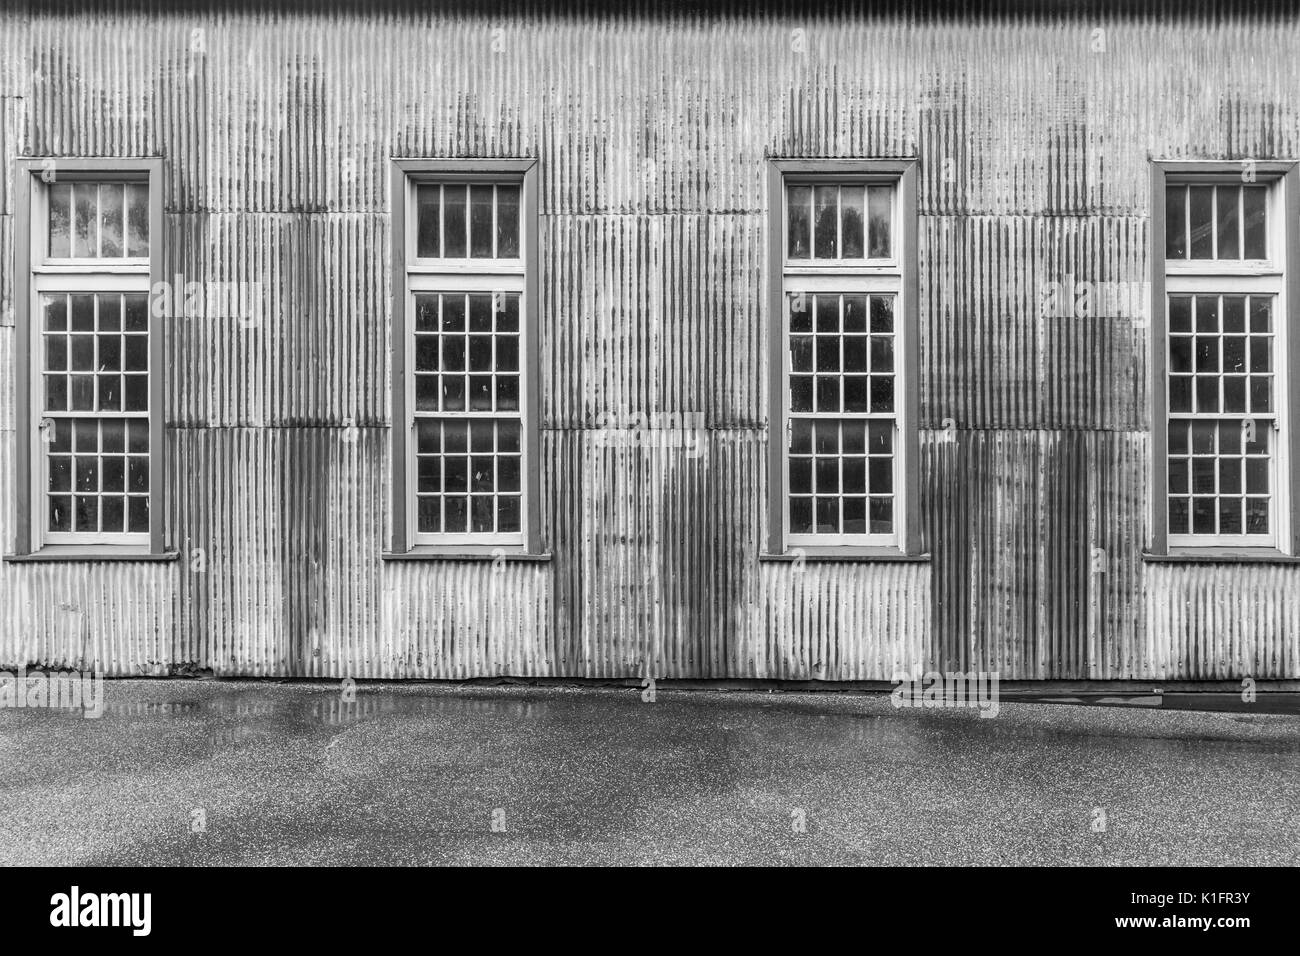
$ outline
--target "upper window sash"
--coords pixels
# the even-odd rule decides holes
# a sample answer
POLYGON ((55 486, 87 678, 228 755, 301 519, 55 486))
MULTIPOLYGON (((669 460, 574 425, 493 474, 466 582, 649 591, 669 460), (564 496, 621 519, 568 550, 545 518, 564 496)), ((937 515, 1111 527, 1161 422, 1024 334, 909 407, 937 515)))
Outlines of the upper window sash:
POLYGON ((405 227, 404 243, 406 270, 412 276, 423 273, 450 275, 523 274, 527 269, 529 236, 524 221, 524 184, 520 173, 459 173, 451 171, 443 173, 408 173, 405 178, 405 227), (486 223, 477 220, 473 213, 475 192, 491 189, 492 201, 486 223), (455 206, 447 202, 452 191, 466 191, 462 214, 447 215, 455 206), (440 199, 432 213, 428 197, 435 189, 440 199), (501 201, 507 190, 513 190, 514 202, 501 201), (435 228, 429 226, 429 218, 436 219, 435 228))
POLYGON ((86 275, 123 273, 150 274, 153 244, 157 241, 151 222, 152 190, 148 176, 131 171, 116 172, 107 167, 101 172, 70 171, 59 174, 57 163, 50 173, 32 176, 31 203, 30 267, 33 273, 86 275), (87 226, 87 239, 95 254, 78 256, 80 226, 87 226), (63 221, 62 229, 57 227, 56 218, 63 221))
POLYGON ((900 176, 887 174, 857 174, 847 172, 842 175, 833 173, 815 174, 786 173, 782 177, 781 200, 781 256, 784 274, 790 275, 832 272, 873 273, 899 272, 901 245, 900 176), (836 192, 834 209, 819 202, 819 190, 836 192), (833 250, 822 248, 822 235, 828 236, 834 232, 833 250), (860 204, 853 201, 846 192, 851 189, 862 191, 860 204), (861 218, 861 230, 851 227, 855 211, 861 218), (886 248, 883 253, 878 247, 882 231, 886 248), (818 229, 828 220, 833 229, 818 229), (797 244, 802 244, 807 254, 799 254, 797 244), (819 211, 825 208, 826 218, 819 217, 819 211), (882 223, 879 214, 885 212, 882 223))
POLYGON ((1185 277, 1204 276, 1279 277, 1285 272, 1287 229, 1283 181, 1272 168, 1249 171, 1237 165, 1228 172, 1211 166, 1194 172, 1184 164, 1182 171, 1164 175, 1164 220, 1153 240, 1158 243, 1166 283, 1178 283, 1185 277), (1228 241, 1233 247, 1226 256, 1223 249, 1223 194, 1235 197, 1236 221, 1227 232, 1234 237, 1228 241), (1264 214, 1263 228, 1253 230, 1247 220, 1253 220, 1252 211, 1264 214), (1183 235, 1181 254, 1176 254, 1174 235, 1183 235), (1209 196, 1198 211, 1194 195, 1209 196), (1170 208, 1170 200, 1182 200, 1182 209, 1170 208), (1253 210, 1247 197, 1262 197, 1253 210), (1263 255, 1252 255, 1263 242, 1263 255), (1243 180, 1243 172, 1251 177, 1243 180))

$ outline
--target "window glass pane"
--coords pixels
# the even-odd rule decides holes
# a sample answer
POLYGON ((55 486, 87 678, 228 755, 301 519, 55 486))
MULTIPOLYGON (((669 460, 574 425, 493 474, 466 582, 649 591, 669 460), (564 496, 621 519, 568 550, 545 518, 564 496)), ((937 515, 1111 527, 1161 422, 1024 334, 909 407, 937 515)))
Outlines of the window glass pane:
MULTIPOLYGON (((518 411, 520 407, 519 402, 519 376, 497 375, 495 379, 495 395, 496 411, 518 411)), ((490 402, 484 398, 484 408, 490 408, 490 402)), ((488 387, 485 379, 483 387, 488 387)))
POLYGON ((472 294, 468 297, 469 332, 491 332, 493 321, 493 294, 472 294))
POLYGON ((787 191, 788 238, 787 245, 789 259, 807 259, 811 257, 811 213, 812 191, 811 186, 790 186, 787 191))
POLYGON ((125 375, 124 380, 124 410, 135 412, 144 412, 148 410, 148 375, 125 375))
POLYGON ((842 188, 841 199, 841 230, 844 258, 864 258, 866 222, 864 212, 865 188, 861 186, 846 185, 842 188))
POLYGON ((95 406, 94 395, 94 380, 93 375, 87 374, 69 376, 69 408, 73 411, 93 411, 95 406))
POLYGON ((87 258, 96 256, 98 232, 97 223, 97 185, 92 183, 75 183, 72 190, 73 202, 73 256, 77 258, 87 258))
POLYGON ((1189 527, 1189 499, 1185 497, 1170 497, 1169 502, 1168 529, 1170 534, 1187 534, 1189 527))
POLYGON ((867 331, 867 298, 862 295, 844 295, 843 300, 843 325, 844 331, 850 333, 867 331))
POLYGON ((889 258, 892 254, 892 206, 893 186, 872 186, 869 190, 870 241, 869 258, 889 258))
POLYGON ((1213 257, 1213 242, 1214 238, 1213 219, 1213 186, 1191 186, 1189 191, 1190 257, 1194 259, 1208 259, 1213 257))
POLYGON ((56 183, 49 187, 50 216, 49 225, 49 256, 53 258, 68 258, 71 253, 71 186, 65 183, 56 183))
POLYGON ((443 189, 443 258, 465 258, 467 250, 467 187, 463 185, 445 185, 443 189))
POLYGON ((1267 259, 1266 236, 1267 217, 1266 212, 1266 201, 1267 187, 1259 186, 1248 186, 1243 188, 1244 257, 1248 259, 1267 259))
POLYGON ((71 326, 74 331, 95 331, 95 319, 94 296, 89 294, 75 294, 70 297, 71 304, 72 322, 71 326))
POLYGON ((494 231, 493 224, 494 188, 489 185, 475 185, 470 187, 470 257, 475 258, 491 258, 493 254, 494 231))
POLYGON ((148 296, 143 293, 136 294, 128 293, 123 298, 125 318, 124 323, 124 331, 129 332, 148 332, 148 296))
POLYGON ((124 208, 123 184, 102 184, 99 188, 99 236, 100 246, 99 253, 102 257, 121 258, 124 250, 123 222, 124 208))
POLYGON ((519 186, 502 185, 497 187, 497 257, 502 258, 518 258, 520 254, 520 190, 519 186))
POLYGON ((815 190, 814 229, 814 256, 819 259, 832 259, 838 257, 838 186, 816 186, 815 190))
POLYGON ((893 331, 893 297, 885 295, 875 295, 871 297, 870 306, 871 313, 870 328, 873 333, 887 333, 893 331))
POLYGON ((1191 314, 1191 298, 1186 296, 1169 296, 1169 331, 1174 332, 1188 332, 1192 331, 1191 314))
POLYGON ((50 331, 64 331, 66 327, 67 300, 65 296, 61 295, 47 296, 44 299, 45 330, 50 331))
POLYGON ((817 336, 816 341, 816 372, 840 372, 840 336, 817 336))
POLYGON ((496 330, 500 332, 517 332, 519 328, 519 296, 501 296, 494 299, 497 309, 495 314, 496 330))
POLYGON ((812 522, 812 498, 808 496, 792 496, 789 500, 790 513, 789 522, 789 530, 791 534, 804 534, 811 533, 813 529, 812 522))
POLYGON ((422 185, 417 188, 417 256, 421 258, 440 258, 441 216, 441 185, 422 185))
POLYGON ((143 184, 127 184, 125 188, 125 197, 127 209, 126 244, 126 256, 131 257, 147 257, 149 253, 149 217, 148 186, 143 184))
POLYGON ((147 533, 149 529, 149 522, 150 500, 148 496, 138 495, 130 495, 128 499, 128 531, 132 533, 147 533))
POLYGON ((1174 185, 1166 187, 1166 257, 1170 259, 1186 259, 1188 250, 1187 243, 1186 186, 1174 185))
POLYGON ((1217 212, 1217 259, 1234 259, 1239 258, 1240 249, 1239 238, 1240 222, 1238 213, 1241 191, 1239 187, 1220 186, 1216 190, 1217 212))

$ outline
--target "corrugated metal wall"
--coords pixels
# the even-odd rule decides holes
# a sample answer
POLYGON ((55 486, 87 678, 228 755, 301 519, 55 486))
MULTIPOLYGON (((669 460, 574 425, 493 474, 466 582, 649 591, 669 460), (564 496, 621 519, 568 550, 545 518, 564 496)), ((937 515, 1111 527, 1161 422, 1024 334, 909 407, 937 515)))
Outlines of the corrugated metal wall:
MULTIPOLYGON (((225 674, 402 677, 642 675, 688 677, 883 679, 916 666, 996 667, 1005 678, 1300 677, 1300 568, 1143 564, 1147 498, 1146 333, 1129 320, 1041 318, 1038 290, 1052 280, 1145 281, 1149 158, 1300 157, 1300 30, 1291 16, 1133 15, 1075 4, 1070 15, 1008 9, 985 21, 775 5, 758 15, 709 4, 693 15, 607 17, 590 9, 487 13, 346 2, 320 12, 232 5, 214 11, 109 5, 90 15, 41 6, 0 14, 0 300, 13 299, 13 159, 30 155, 161 155, 167 160, 166 273, 198 280, 261 282, 260 322, 179 318, 167 326, 169 527, 183 560, 169 564, 0 565, 0 664, 97 665, 113 674, 164 673, 195 664, 225 674), (928 564, 759 564, 765 532, 766 356, 764 159, 771 156, 919 157, 922 489, 928 564), (549 563, 386 563, 391 156, 527 156, 540 158, 543 527, 549 563), (621 411, 704 415, 703 453, 599 443, 595 423, 621 411)), ((0 321, 0 536, 9 550, 14 536, 14 331, 8 310, 0 321)))

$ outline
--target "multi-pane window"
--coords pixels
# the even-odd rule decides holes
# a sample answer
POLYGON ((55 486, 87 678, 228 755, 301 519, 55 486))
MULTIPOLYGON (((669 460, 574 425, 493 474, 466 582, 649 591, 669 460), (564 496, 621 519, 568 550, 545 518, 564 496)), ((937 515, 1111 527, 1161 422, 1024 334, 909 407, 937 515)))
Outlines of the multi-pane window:
POLYGON ((415 294, 414 360, 417 476, 417 533, 424 534, 518 535, 521 531, 521 438, 519 293, 428 292, 415 294))
POLYGON ((431 183, 417 186, 417 205, 416 254, 418 258, 436 260, 477 259, 518 259, 520 255, 520 184, 431 183))
POLYGON ((31 274, 33 294, 28 314, 30 403, 31 545, 86 544, 147 544, 151 541, 152 437, 151 283, 150 184, 146 177, 119 179, 81 174, 48 182, 33 176, 31 211, 31 274))
POLYGON ((525 546, 528 516, 525 463, 530 453, 527 426, 527 262, 523 216, 524 176, 469 172, 465 175, 411 176, 407 187, 406 343, 406 390, 404 398, 410 428, 405 445, 406 504, 400 520, 411 544, 525 546))
POLYGON ((42 364, 46 526, 52 541, 59 535, 147 534, 149 530, 149 311, 146 293, 56 293, 42 294, 42 364))
POLYGON ((1277 186, 1226 180, 1203 182, 1168 181, 1165 191, 1165 448, 1168 544, 1175 546, 1213 544, 1274 546, 1279 540, 1279 521, 1286 483, 1280 480, 1278 453, 1282 428, 1279 404, 1279 304, 1284 291, 1284 254, 1275 216, 1277 186))
POLYGON ((787 252, 789 260, 890 260, 893 229, 894 186, 890 184, 871 185, 861 184, 792 184, 787 187, 787 252))
POLYGON ((787 174, 780 178, 780 356, 781 476, 782 499, 779 520, 785 546, 862 544, 897 547, 902 541, 905 515, 901 477, 903 383, 901 302, 905 291, 898 176, 787 174))
POLYGON ((57 183, 48 185, 48 255, 50 259, 147 259, 149 254, 149 189, 146 183, 111 182, 91 182, 57 183))
POLYGON ((896 428, 894 322, 894 295, 819 293, 792 296, 789 317, 789 391, 788 530, 790 535, 893 535, 894 526, 894 433, 896 428))
POLYGON ((1166 260, 1267 260, 1267 209, 1269 188, 1265 186, 1230 183, 1215 185, 1174 184, 1166 186, 1166 260))

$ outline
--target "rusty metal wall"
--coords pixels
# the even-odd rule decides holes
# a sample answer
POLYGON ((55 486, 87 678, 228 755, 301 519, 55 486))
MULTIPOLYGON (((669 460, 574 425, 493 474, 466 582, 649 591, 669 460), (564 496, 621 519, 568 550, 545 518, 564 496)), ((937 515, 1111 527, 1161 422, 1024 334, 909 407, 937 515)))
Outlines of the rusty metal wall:
MULTIPOLYGON (((203 315, 168 322, 167 455, 173 564, 0 564, 0 664, 94 665, 120 675, 204 668, 223 674, 385 677, 586 676, 884 679, 919 666, 998 669, 1005 679, 1300 677, 1300 568, 1243 565, 1161 566, 1142 562, 1148 492, 1145 330, 1126 317, 1045 318, 1038 305, 1044 282, 1146 280, 1149 158, 1300 157, 1300 26, 1283 4, 1247 17, 1162 4, 1009 4, 982 21, 887 6, 699 5, 686 14, 606 16, 591 5, 508 5, 481 15, 463 4, 230 4, 210 10, 154 4, 10 5, 0 19, 0 300, 13 299, 13 159, 33 155, 165 156, 167 275, 261 285, 253 321, 203 315), (923 524, 929 563, 792 565, 757 560, 766 535, 766 157, 918 157, 923 524), (383 562, 388 532, 390 158, 396 156, 533 156, 540 159, 542 450, 543 563, 383 562), (597 423, 620 412, 703 414, 699 451, 600 441, 597 423)), ((0 540, 11 550, 14 534, 14 330, 7 310, 0 322, 0 540)))

